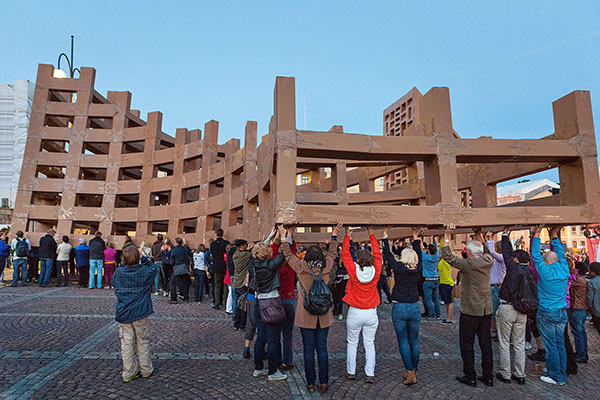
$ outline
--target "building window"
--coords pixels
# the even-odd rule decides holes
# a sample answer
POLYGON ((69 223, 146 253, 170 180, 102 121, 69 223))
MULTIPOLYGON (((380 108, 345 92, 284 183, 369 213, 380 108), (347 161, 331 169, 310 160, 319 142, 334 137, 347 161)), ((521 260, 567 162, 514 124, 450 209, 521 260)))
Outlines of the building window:
POLYGON ((154 173, 153 177, 158 178, 162 177, 171 176, 173 175, 174 165, 173 161, 172 163, 167 163, 154 166, 154 173))
POLYGON ((109 153, 109 149, 110 143, 108 142, 84 142, 82 150, 83 154, 90 155, 106 155, 109 153))
POLYGON ((62 166, 50 166, 38 165, 36 169, 36 173, 35 178, 45 178, 64 179, 66 172, 66 167, 62 166))
POLYGON ((141 166, 137 167, 120 168, 119 171, 118 180, 141 180, 143 171, 141 166))
POLYGON ((116 195, 115 204, 115 208, 123 208, 138 207, 139 201, 139 195, 137 194, 123 194, 121 195, 116 195))
POLYGON ((169 205, 171 201, 171 191, 163 191, 159 192, 152 192, 150 196, 150 206, 158 206, 169 205))
POLYGON ((41 139, 40 152, 61 153, 68 153, 69 149, 69 141, 61 140, 51 140, 41 139))
POLYGON ((99 221, 73 221, 71 230, 71 234, 88 235, 94 234, 95 232, 99 230, 99 221))
POLYGON ((106 168, 80 168, 79 179, 82 180, 106 181, 106 168))
POLYGON ((100 208, 102 205, 103 195, 99 194, 77 194, 75 200, 75 207, 91 207, 100 208))

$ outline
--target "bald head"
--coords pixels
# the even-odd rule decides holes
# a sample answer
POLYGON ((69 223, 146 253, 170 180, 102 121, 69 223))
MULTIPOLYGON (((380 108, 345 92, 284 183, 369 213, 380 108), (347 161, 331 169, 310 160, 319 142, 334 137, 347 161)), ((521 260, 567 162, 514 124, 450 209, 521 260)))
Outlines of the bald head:
POLYGON ((558 262, 558 258, 555 252, 551 251, 544 253, 542 256, 547 266, 548 265, 558 262))

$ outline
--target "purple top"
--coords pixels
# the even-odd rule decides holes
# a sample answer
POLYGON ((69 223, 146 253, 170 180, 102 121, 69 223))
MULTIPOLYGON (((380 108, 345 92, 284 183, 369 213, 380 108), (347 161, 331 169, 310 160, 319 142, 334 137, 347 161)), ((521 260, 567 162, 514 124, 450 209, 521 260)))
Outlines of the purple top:
POLYGON ((490 284, 495 285, 502 284, 506 273, 506 268, 502 254, 500 254, 495 251, 493 239, 486 242, 489 250, 494 259, 493 264, 491 270, 491 279, 490 284))
POLYGON ((107 263, 112 263, 116 262, 116 255, 117 251, 116 250, 111 248, 108 248, 104 250, 104 262, 107 263))

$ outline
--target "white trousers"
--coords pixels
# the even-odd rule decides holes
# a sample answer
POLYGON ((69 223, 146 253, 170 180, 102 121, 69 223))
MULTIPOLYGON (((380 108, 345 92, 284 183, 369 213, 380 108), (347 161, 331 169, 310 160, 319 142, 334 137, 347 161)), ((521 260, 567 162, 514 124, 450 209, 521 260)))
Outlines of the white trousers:
POLYGON ((366 362, 365 367, 365 374, 372 377, 374 376, 376 357, 374 342, 378 324, 377 308, 369 309, 358 309, 353 307, 349 307, 346 320, 347 330, 347 372, 354 375, 356 371, 356 363, 357 349, 359 340, 359 336, 362 331, 366 362))
POLYGON ((233 312, 232 297, 232 286, 230 285, 226 285, 228 289, 228 294, 226 302, 226 311, 227 313, 231 313, 233 312))

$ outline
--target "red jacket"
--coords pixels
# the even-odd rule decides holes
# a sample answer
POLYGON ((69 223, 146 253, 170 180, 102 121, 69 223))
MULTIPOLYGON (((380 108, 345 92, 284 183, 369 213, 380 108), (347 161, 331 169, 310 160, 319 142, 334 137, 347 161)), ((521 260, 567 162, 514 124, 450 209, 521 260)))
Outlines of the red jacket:
POLYGON ((349 276, 349 279, 346 286, 346 293, 343 301, 352 307, 360 309, 371 309, 375 308, 381 303, 377 289, 377 284, 381 273, 382 263, 382 255, 377 241, 374 235, 370 236, 372 250, 374 261, 375 275, 371 281, 367 283, 363 283, 359 281, 356 272, 356 265, 350 252, 350 240, 349 236, 345 236, 341 254, 342 260, 349 276))
MULTIPOLYGON (((279 268, 280 287, 279 288, 280 295, 283 300, 293 299, 295 296, 295 273, 288 263, 284 261, 282 265, 279 268)), ((273 251, 272 258, 275 258, 279 252, 280 243, 273 243, 271 246, 273 251)), ((293 241, 291 247, 291 251, 295 254, 297 254, 296 245, 295 241, 293 241)))

